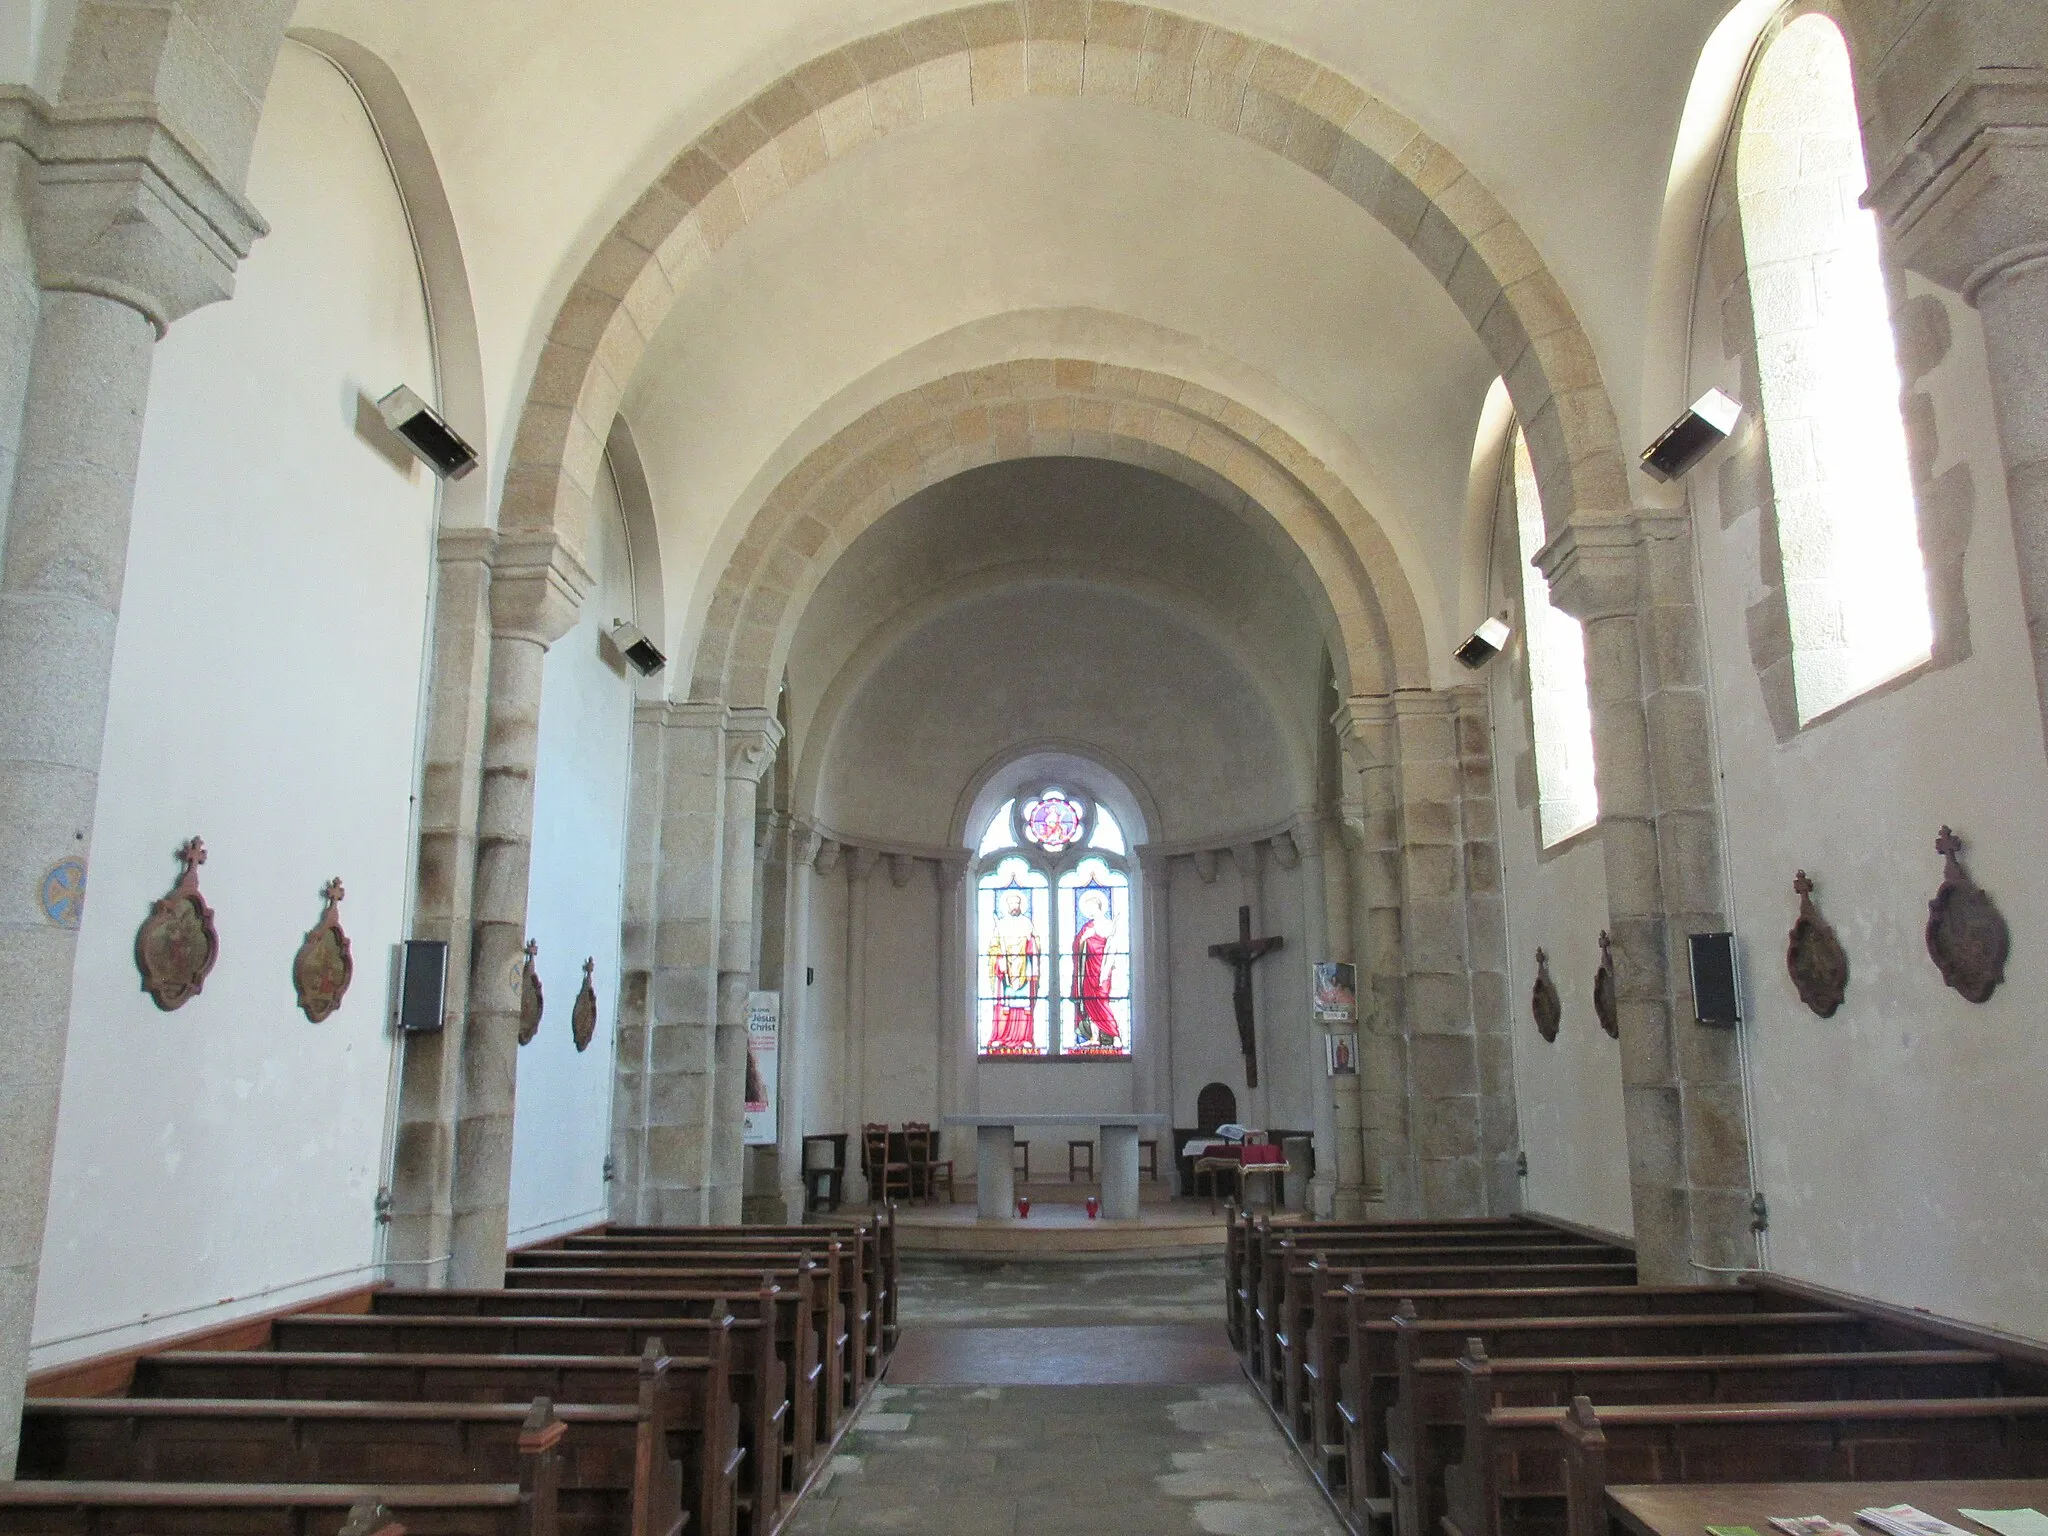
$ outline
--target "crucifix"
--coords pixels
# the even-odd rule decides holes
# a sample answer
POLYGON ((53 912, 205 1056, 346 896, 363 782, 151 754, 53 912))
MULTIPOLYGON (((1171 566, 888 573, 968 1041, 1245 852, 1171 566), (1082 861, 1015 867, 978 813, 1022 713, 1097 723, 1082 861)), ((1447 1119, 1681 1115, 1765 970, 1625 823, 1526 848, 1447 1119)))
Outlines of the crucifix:
POLYGON ((1252 966, 1267 955, 1282 948, 1285 940, 1278 936, 1254 939, 1251 934, 1251 915, 1249 906, 1239 906, 1239 937, 1234 943, 1209 945, 1209 953, 1232 967, 1234 972, 1233 1005, 1246 1071, 1247 1087, 1258 1087, 1252 978, 1252 966))

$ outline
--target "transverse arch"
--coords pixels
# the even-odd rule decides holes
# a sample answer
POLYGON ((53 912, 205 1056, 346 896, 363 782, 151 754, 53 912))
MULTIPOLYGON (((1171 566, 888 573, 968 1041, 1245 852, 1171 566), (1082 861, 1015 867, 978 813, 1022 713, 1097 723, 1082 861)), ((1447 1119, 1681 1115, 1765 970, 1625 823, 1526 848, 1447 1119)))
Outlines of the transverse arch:
POLYGON ((923 18, 818 57, 759 94, 687 146, 600 244, 571 288, 544 341, 508 468, 501 526, 555 529, 573 551, 580 549, 603 440, 642 355, 685 282, 766 206, 833 160, 933 116, 1027 94, 1096 96, 1204 123, 1259 144, 1305 168, 1382 222, 1445 287, 1501 371, 1528 437, 1554 533, 1578 511, 1621 513, 1630 501, 1613 413, 1592 348, 1563 292, 1518 224, 1458 158, 1399 113, 1342 77, 1287 49, 1144 5, 1064 0, 1004 0, 923 18))

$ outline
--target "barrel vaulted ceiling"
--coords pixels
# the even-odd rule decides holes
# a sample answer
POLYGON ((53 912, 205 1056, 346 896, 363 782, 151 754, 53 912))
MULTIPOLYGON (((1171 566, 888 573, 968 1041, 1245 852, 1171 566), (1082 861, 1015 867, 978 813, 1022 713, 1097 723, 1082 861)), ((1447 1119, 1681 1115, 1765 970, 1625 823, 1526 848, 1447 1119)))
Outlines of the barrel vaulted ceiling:
MULTIPOLYGON (((1019 357, 1088 357, 1188 378, 1250 407, 1294 436, 1342 478, 1396 547, 1437 652, 1460 620, 1460 545, 1474 430, 1495 369, 1444 292, 1400 242, 1322 181, 1243 138, 1111 100, 1025 97, 924 122, 826 166, 753 220, 697 273, 647 349, 621 406, 640 444, 661 527, 671 645, 684 654, 746 517, 802 453, 881 400, 947 374, 1019 357)), ((520 403, 555 311, 591 252, 682 146, 741 103, 825 51, 950 6, 907 0, 499 0, 304 0, 295 22, 346 34, 383 56, 404 83, 437 157, 461 235, 479 318, 495 471, 501 475, 520 403)), ((1293 50, 1373 92, 1454 153, 1518 221, 1566 292, 1591 341, 1626 438, 1636 431, 1651 275, 1675 137, 1696 60, 1729 0, 1430 0, 1197 0, 1168 8, 1293 50)))

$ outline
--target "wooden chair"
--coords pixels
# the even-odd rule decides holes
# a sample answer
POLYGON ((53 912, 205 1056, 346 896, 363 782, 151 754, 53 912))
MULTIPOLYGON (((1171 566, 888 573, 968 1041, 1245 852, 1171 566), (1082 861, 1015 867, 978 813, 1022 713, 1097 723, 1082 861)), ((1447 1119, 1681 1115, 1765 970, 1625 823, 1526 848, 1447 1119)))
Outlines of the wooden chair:
POLYGON ((949 1204, 954 1202, 954 1160, 938 1158, 938 1135, 928 1123, 905 1122, 906 1151, 911 1171, 910 1182, 912 1189, 928 1203, 936 1199, 937 1185, 943 1183, 949 1204))
POLYGON ((1141 1173, 1144 1178, 1155 1182, 1159 1181, 1158 1162, 1158 1152, 1159 1142, 1155 1139, 1141 1139, 1139 1145, 1141 1160, 1141 1173))
POLYGON ((1083 1176, 1092 1183, 1096 1177, 1094 1156, 1095 1144, 1093 1139, 1074 1139, 1068 1141, 1068 1175, 1070 1183, 1075 1181, 1078 1176, 1083 1176))
POLYGON ((907 1200, 912 1195, 911 1166, 908 1161, 891 1161, 889 1154, 889 1127, 884 1123, 863 1123, 863 1172, 867 1181, 870 1203, 878 1205, 897 1193, 907 1200))
POLYGON ((843 1199, 847 1136, 843 1133, 820 1133, 803 1136, 801 1147, 803 1159, 802 1176, 805 1188, 805 1213, 822 1210, 837 1211, 843 1199), (826 1161, 814 1161, 814 1149, 825 1154, 826 1161))
POLYGON ((1030 1144, 1028 1140, 1013 1140, 1013 1174, 1024 1183, 1030 1183, 1030 1144))

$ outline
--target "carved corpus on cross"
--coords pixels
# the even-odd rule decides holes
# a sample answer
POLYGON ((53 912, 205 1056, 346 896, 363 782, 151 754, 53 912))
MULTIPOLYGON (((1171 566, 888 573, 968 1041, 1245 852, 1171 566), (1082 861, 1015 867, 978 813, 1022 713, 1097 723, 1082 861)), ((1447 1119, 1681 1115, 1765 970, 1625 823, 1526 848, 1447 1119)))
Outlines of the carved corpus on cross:
POLYGON ((1247 1087, 1258 1087, 1252 978, 1252 967, 1259 960, 1283 947, 1284 939, 1278 936, 1253 939, 1250 906, 1239 906, 1239 937, 1236 942, 1210 945, 1209 953, 1232 967, 1234 972, 1233 1005, 1246 1071, 1247 1087))

